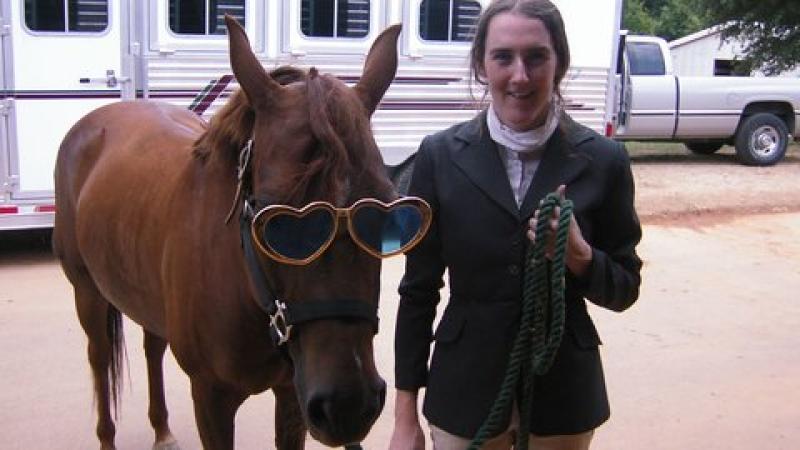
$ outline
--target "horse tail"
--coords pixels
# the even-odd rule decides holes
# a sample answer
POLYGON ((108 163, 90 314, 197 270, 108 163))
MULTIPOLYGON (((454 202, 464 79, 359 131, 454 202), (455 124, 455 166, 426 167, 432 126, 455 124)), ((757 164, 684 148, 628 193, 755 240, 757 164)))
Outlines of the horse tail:
POLYGON ((107 335, 110 345, 110 361, 108 373, 110 397, 114 418, 118 419, 121 408, 121 394, 124 364, 127 359, 125 347, 122 316, 119 310, 109 303, 107 313, 107 335))

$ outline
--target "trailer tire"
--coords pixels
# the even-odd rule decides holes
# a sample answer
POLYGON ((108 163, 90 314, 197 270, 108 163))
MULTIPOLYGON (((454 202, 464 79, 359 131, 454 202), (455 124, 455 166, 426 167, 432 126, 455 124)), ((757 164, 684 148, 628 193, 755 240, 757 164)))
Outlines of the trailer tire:
POLYGON ((789 137, 787 125, 776 115, 769 113, 758 113, 744 119, 736 135, 735 144, 737 159, 745 165, 764 166, 776 164, 784 156, 787 148, 789 137))
POLYGON ((694 141, 692 142, 685 142, 684 145, 693 153, 701 155, 710 155, 715 153, 725 144, 721 141, 694 141))

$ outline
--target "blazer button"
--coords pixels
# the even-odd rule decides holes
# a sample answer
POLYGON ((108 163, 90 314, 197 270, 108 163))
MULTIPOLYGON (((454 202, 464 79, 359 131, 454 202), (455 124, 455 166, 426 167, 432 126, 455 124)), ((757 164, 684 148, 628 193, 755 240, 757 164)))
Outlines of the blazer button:
POLYGON ((520 272, 520 268, 519 265, 515 264, 512 264, 508 266, 508 270, 510 274, 514 276, 518 276, 520 272))

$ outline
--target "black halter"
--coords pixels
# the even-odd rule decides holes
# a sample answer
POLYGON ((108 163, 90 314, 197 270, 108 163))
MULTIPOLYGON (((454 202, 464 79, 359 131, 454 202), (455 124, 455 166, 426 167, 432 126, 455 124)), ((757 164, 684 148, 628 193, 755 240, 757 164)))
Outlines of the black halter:
POLYGON ((378 319, 377 306, 358 299, 330 299, 310 300, 297 303, 279 299, 270 285, 260 265, 250 229, 251 223, 256 212, 252 205, 264 207, 270 204, 266 201, 260 201, 253 197, 249 180, 252 140, 250 140, 240 152, 237 193, 234 203, 234 209, 241 203, 240 222, 241 241, 248 274, 255 292, 256 304, 270 316, 270 334, 276 346, 281 346, 291 339, 293 326, 303 323, 321 319, 344 318, 365 320, 372 323, 376 334, 378 330, 378 319))

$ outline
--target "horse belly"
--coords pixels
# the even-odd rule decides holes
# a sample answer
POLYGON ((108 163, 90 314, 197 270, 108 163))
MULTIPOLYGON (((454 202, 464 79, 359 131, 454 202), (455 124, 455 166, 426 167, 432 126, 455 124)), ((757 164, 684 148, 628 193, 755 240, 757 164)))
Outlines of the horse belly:
POLYGON ((102 153, 97 157, 80 190, 75 206, 75 233, 79 250, 85 264, 98 288, 108 301, 133 320, 152 332, 166 337, 165 307, 161 277, 164 248, 169 228, 165 216, 169 214, 170 198, 180 185, 181 172, 191 163, 191 144, 196 136, 165 119, 161 107, 141 107, 136 104, 119 104, 93 125, 103 129, 102 153))

